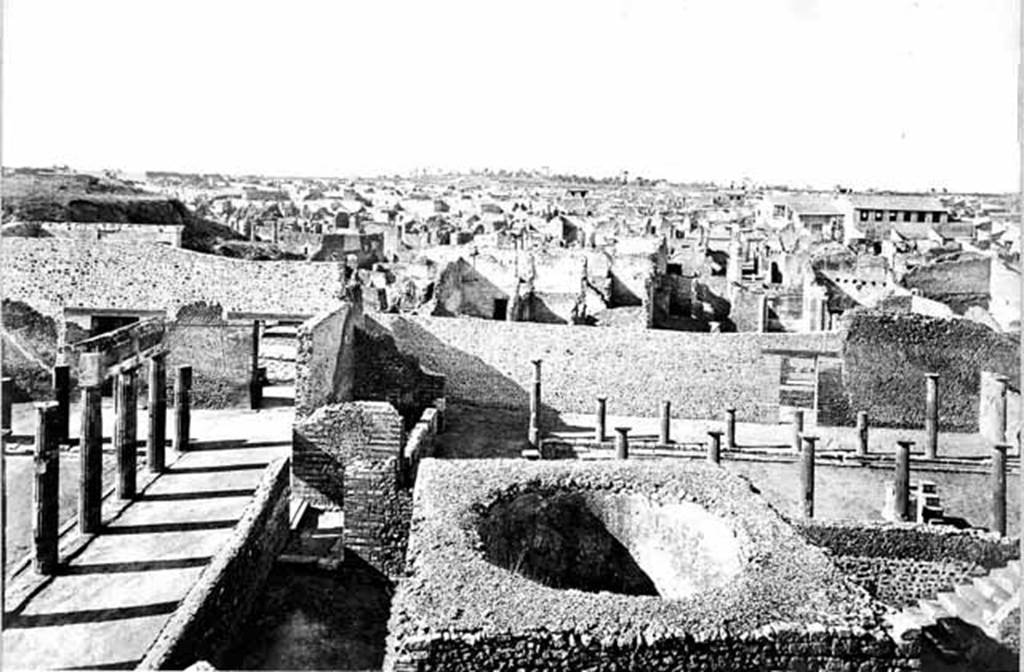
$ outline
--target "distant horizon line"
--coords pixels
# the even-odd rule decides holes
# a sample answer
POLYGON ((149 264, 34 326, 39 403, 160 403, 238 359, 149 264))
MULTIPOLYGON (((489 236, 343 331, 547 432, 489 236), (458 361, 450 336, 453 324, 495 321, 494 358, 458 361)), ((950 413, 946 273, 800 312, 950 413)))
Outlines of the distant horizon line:
POLYGON ((14 166, 1 164, 2 171, 37 170, 63 170, 83 174, 118 174, 126 176, 151 173, 188 176, 214 176, 279 180, 343 180, 399 177, 406 178, 456 176, 487 176, 491 177, 548 179, 568 177, 606 182, 619 178, 624 172, 628 172, 629 180, 620 184, 637 186, 635 181, 640 179, 652 183, 662 183, 674 186, 707 185, 719 188, 741 188, 747 183, 759 188, 774 188, 809 191, 835 191, 839 190, 884 193, 925 194, 947 195, 960 194, 1004 196, 1023 193, 1019 190, 958 190, 943 186, 914 189, 905 187, 871 186, 838 183, 828 186, 769 180, 759 180, 744 176, 737 179, 673 179, 662 177, 651 177, 631 171, 619 171, 615 173, 581 173, 577 171, 549 169, 546 174, 544 168, 416 168, 399 171, 381 170, 374 173, 355 173, 328 175, 303 174, 283 172, 272 173, 169 169, 87 168, 63 164, 14 166), (523 176, 516 173, 528 173, 523 176))

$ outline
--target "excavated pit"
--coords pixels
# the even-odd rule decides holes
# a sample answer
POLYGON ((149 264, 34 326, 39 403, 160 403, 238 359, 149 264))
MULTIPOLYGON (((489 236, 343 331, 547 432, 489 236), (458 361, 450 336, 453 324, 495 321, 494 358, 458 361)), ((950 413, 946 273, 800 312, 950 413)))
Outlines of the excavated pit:
POLYGON ((613 494, 605 492, 570 492, 557 490, 528 492, 497 499, 481 517, 477 525, 488 561, 552 588, 653 596, 671 600, 689 597, 732 581, 743 571, 744 553, 732 526, 723 518, 692 502, 660 503, 640 494, 613 494))

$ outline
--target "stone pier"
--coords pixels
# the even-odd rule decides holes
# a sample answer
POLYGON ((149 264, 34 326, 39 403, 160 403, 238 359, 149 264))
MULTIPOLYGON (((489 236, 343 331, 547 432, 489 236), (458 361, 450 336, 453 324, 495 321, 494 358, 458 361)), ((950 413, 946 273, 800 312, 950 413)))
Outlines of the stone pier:
POLYGON ((190 405, 192 378, 192 366, 179 366, 176 371, 175 390, 175 422, 174 445, 175 451, 184 452, 189 449, 190 431, 191 420, 190 405))
POLYGON ((541 368, 542 360, 537 359, 532 361, 534 368, 533 380, 530 398, 530 421, 528 439, 531 448, 539 450, 540 445, 540 422, 539 417, 540 413, 541 387, 541 368))
POLYGON ((629 427, 616 427, 616 458, 620 460, 626 460, 629 456, 628 433, 630 429, 629 427))
POLYGON ((664 444, 668 444, 670 440, 671 410, 671 401, 665 400, 662 404, 661 410, 659 443, 664 444))
POLYGON ((118 374, 115 389, 116 398, 115 423, 113 442, 114 451, 117 458, 117 496, 124 500, 134 499, 136 494, 137 448, 137 369, 129 369, 118 374))
POLYGON ((925 373, 926 389, 926 400, 924 425, 926 436, 925 454, 928 459, 933 459, 937 457, 939 423, 939 416, 938 373, 925 373))
POLYGON ((803 443, 803 449, 801 455, 801 484, 803 508, 803 513, 806 518, 813 518, 814 514, 815 463, 815 447, 818 437, 806 435, 802 437, 803 443))
POLYGON ((721 448, 722 432, 717 430, 708 431, 709 438, 707 458, 708 462, 718 465, 721 461, 721 448))
POLYGON ((148 397, 147 469, 150 473, 160 473, 165 467, 166 413, 167 408, 166 389, 166 358, 164 354, 158 354, 149 359, 148 397))
POLYGON ((595 441, 599 443, 606 441, 606 397, 597 397, 596 417, 595 436, 595 441))
POLYGON ((801 408, 793 411, 792 428, 792 446, 794 453, 800 454, 802 446, 802 437, 804 430, 804 412, 801 408))
POLYGON ((993 446, 991 453, 992 460, 991 464, 992 472, 991 482, 992 486, 992 530, 1005 538, 1007 530, 1006 505, 1007 493, 1006 460, 1008 445, 1004 443, 1000 443, 993 446))
POLYGON ((36 403, 37 416, 34 451, 34 470, 35 482, 33 490, 33 568, 39 575, 52 575, 56 573, 58 561, 59 507, 59 455, 58 426, 59 414, 57 401, 36 403))
POLYGON ((910 451, 915 442, 901 439, 897 444, 897 448, 895 460, 895 488, 894 517, 899 521, 908 521, 910 514, 909 498, 910 492, 910 451))
POLYGON ((856 450, 857 457, 865 457, 868 453, 869 427, 868 414, 864 411, 857 412, 857 430, 858 442, 856 450))
POLYGON ((100 353, 82 353, 79 364, 82 407, 80 433, 80 463, 78 501, 78 519, 79 533, 84 535, 97 533, 101 526, 102 478, 102 388, 103 377, 100 373, 101 357, 100 353))
POLYGON ((726 447, 729 450, 736 450, 737 446, 736 441, 736 408, 730 407, 725 410, 726 419, 725 424, 726 447))

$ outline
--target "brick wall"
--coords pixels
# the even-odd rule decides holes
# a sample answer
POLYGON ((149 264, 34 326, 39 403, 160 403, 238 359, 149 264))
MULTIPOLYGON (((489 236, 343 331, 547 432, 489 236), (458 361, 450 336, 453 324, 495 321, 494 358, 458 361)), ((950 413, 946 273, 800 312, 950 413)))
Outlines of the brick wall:
POLYGON ((356 327, 363 322, 361 301, 356 301, 323 313, 303 323, 297 331, 295 394, 295 417, 305 417, 323 405, 352 400, 357 361, 356 356, 356 327))
POLYGON ((518 410, 528 408, 533 369, 530 359, 542 358, 542 401, 548 411, 591 414, 596 396, 608 396, 609 414, 656 416, 663 398, 672 401, 674 412, 681 417, 704 418, 719 417, 726 406, 735 405, 741 420, 778 421, 779 356, 762 356, 762 349, 838 350, 841 342, 836 334, 717 334, 519 323, 497 323, 486 320, 380 315, 373 318, 391 333, 400 352, 417 356, 423 365, 446 376, 446 397, 454 403, 518 410))
POLYGON ((277 556, 287 544, 289 532, 289 506, 288 459, 279 459, 268 466, 253 498, 226 544, 220 549, 160 632, 139 665, 139 669, 182 669, 199 660, 206 660, 218 665, 251 611, 277 556))
POLYGON ((295 314, 313 314, 337 306, 342 291, 343 264, 326 262, 251 261, 226 258, 160 245, 137 243, 86 243, 53 238, 49 239, 6 239, 0 251, 0 277, 6 298, 25 302, 46 315, 62 321, 64 307, 105 308, 115 307, 130 310, 165 310, 171 317, 183 306, 200 301, 220 304, 226 311, 295 314))
POLYGON ((292 460, 292 490, 297 498, 302 498, 321 509, 343 509, 345 513, 343 535, 345 547, 388 576, 395 577, 402 573, 411 507, 411 490, 405 486, 403 451, 405 443, 402 418, 392 406, 385 402, 357 401, 325 406, 295 423, 292 460))

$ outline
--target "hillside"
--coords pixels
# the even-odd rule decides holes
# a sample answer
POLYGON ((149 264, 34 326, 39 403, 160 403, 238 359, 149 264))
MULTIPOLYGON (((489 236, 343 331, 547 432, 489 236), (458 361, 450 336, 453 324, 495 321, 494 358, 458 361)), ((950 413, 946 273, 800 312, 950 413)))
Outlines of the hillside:
POLYGON ((2 236, 47 237, 46 231, 25 222, 108 222, 183 225, 182 246, 186 249, 207 253, 249 259, 282 259, 288 256, 275 246, 263 243, 250 243, 241 235, 229 227, 196 216, 179 200, 139 189, 131 184, 114 178, 79 173, 46 171, 5 171, 2 182, 2 236))

